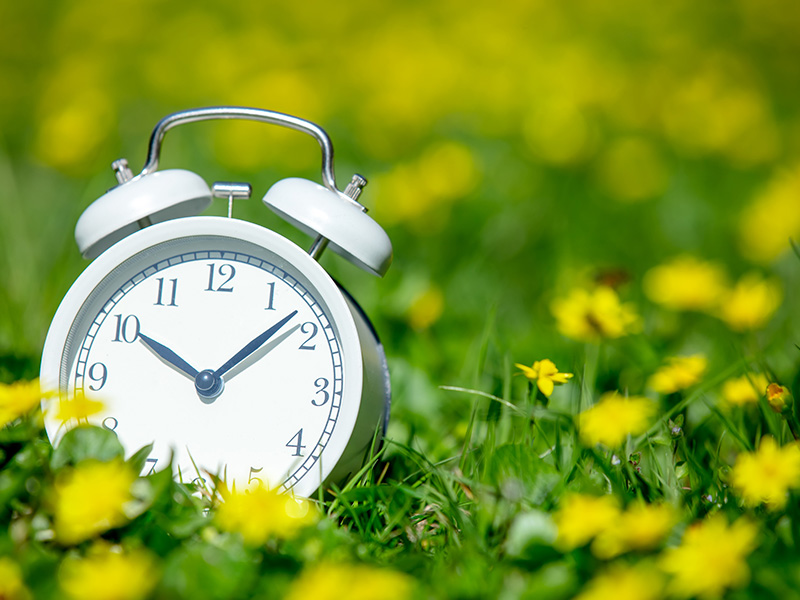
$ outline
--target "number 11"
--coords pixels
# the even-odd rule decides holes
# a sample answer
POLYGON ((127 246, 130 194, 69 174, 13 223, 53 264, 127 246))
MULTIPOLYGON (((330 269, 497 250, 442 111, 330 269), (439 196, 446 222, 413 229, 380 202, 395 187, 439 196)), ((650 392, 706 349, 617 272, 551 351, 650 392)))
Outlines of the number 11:
MULTIPOLYGON (((165 306, 162 300, 162 296, 164 289, 164 278, 157 278, 156 281, 158 281, 158 287, 157 300, 153 305, 165 306)), ((177 306, 176 301, 177 279, 169 279, 172 284, 171 292, 170 301, 166 306, 177 306)))

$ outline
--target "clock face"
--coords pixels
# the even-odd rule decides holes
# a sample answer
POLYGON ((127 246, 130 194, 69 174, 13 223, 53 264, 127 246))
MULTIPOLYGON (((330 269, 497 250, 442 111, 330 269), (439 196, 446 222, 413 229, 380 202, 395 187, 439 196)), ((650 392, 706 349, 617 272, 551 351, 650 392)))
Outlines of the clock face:
MULTIPOLYGON (((57 314, 53 322, 67 332, 58 355, 58 386, 63 398, 81 396, 104 403, 102 413, 90 417, 89 422, 115 431, 130 454, 153 442, 144 473, 163 468, 173 455, 173 468, 184 483, 207 478, 210 472, 240 490, 261 482, 273 487, 313 490, 317 485, 297 485, 303 481, 319 483, 335 462, 352 427, 360 394, 361 372, 352 340, 355 330, 334 284, 311 259, 291 243, 261 228, 258 243, 226 234, 203 233, 173 237, 176 221, 145 229, 117 245, 93 263, 64 301, 79 308, 57 314)), ((192 220, 208 223, 207 230, 243 227, 252 233, 251 224, 207 217, 192 220)), ((46 426, 52 440, 64 433, 64 425, 49 418, 46 426)), ((43 370, 51 348, 49 333, 43 370)))

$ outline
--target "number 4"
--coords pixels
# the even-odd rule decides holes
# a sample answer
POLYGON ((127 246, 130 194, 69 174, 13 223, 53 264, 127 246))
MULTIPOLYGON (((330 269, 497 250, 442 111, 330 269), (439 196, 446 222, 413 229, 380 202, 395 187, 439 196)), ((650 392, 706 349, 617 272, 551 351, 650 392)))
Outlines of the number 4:
POLYGON ((301 428, 289 441, 285 446, 290 448, 294 448, 296 450, 292 456, 298 456, 300 457, 305 456, 301 453, 301 449, 305 449, 306 445, 302 445, 302 439, 303 429, 301 428))

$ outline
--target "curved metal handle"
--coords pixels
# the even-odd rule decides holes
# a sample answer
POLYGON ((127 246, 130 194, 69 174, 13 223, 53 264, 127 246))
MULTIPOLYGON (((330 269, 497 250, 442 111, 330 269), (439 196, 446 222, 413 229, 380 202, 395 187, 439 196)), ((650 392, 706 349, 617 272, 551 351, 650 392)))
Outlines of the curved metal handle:
POLYGON ((140 175, 145 175, 157 171, 162 142, 167 131, 179 125, 200 121, 222 119, 237 119, 257 121, 286 127, 309 134, 319 142, 322 152, 322 179, 324 186, 351 202, 355 202, 337 188, 333 167, 333 146, 328 134, 319 126, 309 121, 282 113, 261 109, 230 106, 220 106, 186 110, 168 115, 159 121, 151 134, 146 161, 140 175))

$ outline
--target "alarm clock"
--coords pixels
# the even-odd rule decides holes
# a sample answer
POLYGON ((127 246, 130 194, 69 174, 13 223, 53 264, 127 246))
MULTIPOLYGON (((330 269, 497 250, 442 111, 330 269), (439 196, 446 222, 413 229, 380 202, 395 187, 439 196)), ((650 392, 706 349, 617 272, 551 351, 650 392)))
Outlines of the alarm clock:
POLYGON ((152 443, 143 476, 170 465, 182 482, 217 480, 240 491, 262 483, 307 497, 326 482, 338 482, 359 469, 374 440, 385 431, 390 405, 390 384, 385 352, 370 321, 352 297, 332 279, 317 260, 327 247, 368 272, 382 276, 392 262, 391 240, 357 200, 366 180, 357 174, 343 191, 337 187, 333 169, 333 146, 327 133, 314 123, 293 116, 255 108, 211 107, 173 113, 160 121, 152 132, 145 167, 135 177, 123 158, 113 164, 119 184, 89 206, 79 219, 74 233, 82 256, 93 260, 70 288, 54 316, 44 344, 40 379, 43 390, 57 390, 57 399, 44 400, 46 433, 55 446, 76 423, 58 421, 53 404, 83 397, 102 402, 103 411, 87 418, 90 423, 115 431, 129 456, 152 443), (199 175, 182 169, 157 170, 165 132, 178 125, 212 119, 242 119, 288 127, 315 137, 322 149, 322 184, 294 177, 274 183, 262 200, 275 213, 315 238, 309 252, 270 229, 232 217, 233 200, 250 196, 250 184, 219 182, 210 187, 199 175), (228 217, 196 216, 210 205, 214 196, 228 199, 228 217))

